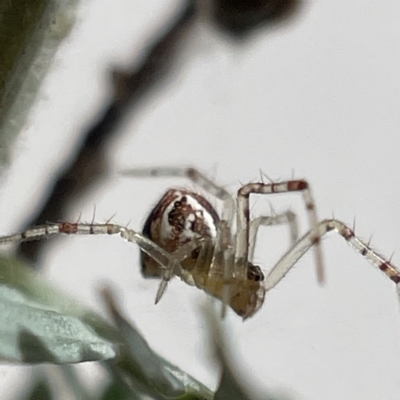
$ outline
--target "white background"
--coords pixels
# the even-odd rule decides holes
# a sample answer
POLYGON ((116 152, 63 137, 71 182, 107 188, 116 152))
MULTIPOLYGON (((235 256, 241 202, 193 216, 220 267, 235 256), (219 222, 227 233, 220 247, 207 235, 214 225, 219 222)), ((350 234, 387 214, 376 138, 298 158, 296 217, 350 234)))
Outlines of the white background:
MULTIPOLYGON (((103 222, 116 213, 112 221, 140 230, 148 211, 170 185, 193 186, 180 180, 134 180, 116 176, 116 170, 133 166, 189 164, 198 167, 234 193, 241 184, 259 179, 259 169, 276 180, 303 176, 311 183, 321 218, 334 216, 351 225, 356 217, 357 234, 367 239, 373 234, 372 244, 388 257, 400 244, 399 148, 400 105, 400 5, 398 1, 309 1, 298 18, 282 29, 263 30, 241 46, 209 27, 199 26, 186 41, 176 71, 159 92, 152 92, 121 128, 121 136, 109 146, 109 178, 76 202, 68 217, 90 222, 96 206, 96 221, 103 222)), ((327 285, 318 287, 314 273, 314 260, 310 252, 270 294, 260 312, 244 323, 233 314, 229 317, 234 358, 243 380, 262 400, 265 387, 289 394, 295 399, 400 399, 400 313, 393 283, 348 247, 341 237, 332 234, 323 241, 327 273, 327 285)), ((139 60, 153 34, 179 10, 179 1, 101 0, 86 2, 78 12, 79 23, 56 56, 37 103, 14 150, 12 167, 2 183, 0 205, 1 234, 8 234, 18 229, 43 196, 51 174, 68 156, 84 130, 108 98, 110 68, 139 60)), ((143 280, 138 269, 138 249, 114 237, 69 237, 55 240, 42 260, 47 279, 94 308, 102 308, 96 291, 102 282, 111 282, 117 290, 125 313, 136 323, 155 350, 212 388, 218 383, 218 370, 210 355, 205 324, 199 309, 206 295, 175 280, 159 305, 153 306, 157 282, 143 280)), ((265 270, 271 267, 288 246, 288 236, 284 227, 261 231, 255 259, 265 270)), ((292 195, 275 198, 252 197, 253 215, 270 213, 269 200, 278 212, 290 208, 300 215, 303 232, 308 228, 299 196, 292 195)), ((6 366, 0 368, 2 399, 11 396, 13 385, 23 386, 20 375, 32 369, 6 366)), ((94 365, 79 366, 83 374, 96 378, 102 374, 94 365)), ((392 262, 400 264, 400 254, 395 254, 392 262)))

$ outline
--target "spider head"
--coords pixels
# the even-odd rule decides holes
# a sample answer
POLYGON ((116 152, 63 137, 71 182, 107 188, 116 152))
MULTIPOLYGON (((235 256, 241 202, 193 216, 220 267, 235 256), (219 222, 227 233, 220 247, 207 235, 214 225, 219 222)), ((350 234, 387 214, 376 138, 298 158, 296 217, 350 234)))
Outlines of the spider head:
POLYGON ((235 312, 245 320, 246 319, 254 315, 261 307, 264 301, 265 289, 262 283, 261 283, 265 278, 259 266, 254 265, 249 262, 247 268, 247 278, 244 282, 241 278, 237 283, 237 285, 233 284, 232 289, 234 291, 234 295, 230 298, 229 305, 235 312))
POLYGON ((248 263, 247 276, 248 280, 257 282, 259 281, 263 281, 265 277, 261 270, 259 266, 256 266, 250 263, 250 262, 248 263))

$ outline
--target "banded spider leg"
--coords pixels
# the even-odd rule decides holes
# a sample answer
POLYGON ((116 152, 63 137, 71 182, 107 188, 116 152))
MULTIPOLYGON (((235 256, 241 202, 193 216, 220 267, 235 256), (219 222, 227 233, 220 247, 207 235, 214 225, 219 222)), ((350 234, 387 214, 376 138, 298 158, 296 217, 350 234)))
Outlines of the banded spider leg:
POLYGON ((352 247, 355 251, 363 256, 373 265, 386 274, 396 285, 397 293, 400 301, 400 270, 394 266, 391 262, 371 248, 369 244, 365 243, 359 238, 355 234, 346 224, 336 219, 327 219, 318 223, 318 226, 305 234, 295 245, 290 248, 274 267, 267 276, 265 282, 265 287, 266 291, 270 290, 276 286, 297 262, 315 243, 315 235, 320 238, 331 231, 335 232, 344 238, 352 247))
MULTIPOLYGON (((21 233, 0 237, 0 245, 16 242, 36 240, 46 238, 60 234, 75 235, 112 235, 119 234, 124 239, 130 242, 137 244, 143 252, 148 253, 161 267, 166 269, 170 268, 180 270, 179 261, 172 255, 154 243, 142 234, 122 226, 115 224, 108 223, 104 224, 94 223, 78 223, 62 222, 60 223, 49 224, 32 227, 21 233)), ((191 246, 195 246, 194 242, 191 246)))

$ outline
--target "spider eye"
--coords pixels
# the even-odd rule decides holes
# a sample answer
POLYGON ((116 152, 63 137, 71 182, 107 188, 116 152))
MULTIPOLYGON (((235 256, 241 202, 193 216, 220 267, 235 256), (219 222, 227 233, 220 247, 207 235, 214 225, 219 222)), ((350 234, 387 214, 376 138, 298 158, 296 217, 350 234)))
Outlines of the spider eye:
POLYGON ((264 275, 261 270, 259 266, 251 265, 253 264, 249 263, 247 272, 247 276, 249 280, 256 281, 256 282, 265 280, 264 279, 264 275))

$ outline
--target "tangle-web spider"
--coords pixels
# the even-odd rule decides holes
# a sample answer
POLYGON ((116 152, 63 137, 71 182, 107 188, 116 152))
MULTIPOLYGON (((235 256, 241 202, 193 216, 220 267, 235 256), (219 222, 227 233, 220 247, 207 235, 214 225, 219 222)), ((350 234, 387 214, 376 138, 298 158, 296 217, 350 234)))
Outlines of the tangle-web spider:
POLYGON ((351 244, 354 249, 382 271, 396 284, 399 293, 400 272, 389 261, 382 257, 356 236, 348 226, 336 219, 330 219, 319 222, 308 183, 304 180, 294 180, 272 183, 249 183, 239 189, 236 199, 223 188, 217 185, 194 168, 180 167, 152 167, 122 171, 122 175, 140 177, 186 177, 203 189, 223 202, 221 217, 202 195, 185 189, 169 189, 152 211, 147 219, 142 233, 111 223, 74 223, 64 222, 33 227, 23 232, 8 236, 0 237, 0 244, 12 242, 33 240, 58 234, 119 234, 124 239, 137 244, 141 250, 141 268, 144 276, 162 278, 156 297, 156 304, 161 298, 171 277, 177 276, 190 285, 196 286, 212 296, 222 301, 244 319, 253 316, 263 304, 266 292, 276 286, 304 254, 314 245, 315 249, 317 276, 321 283, 324 279, 324 273, 320 238, 328 232, 335 231, 351 244), (293 212, 289 211, 273 216, 261 216, 250 221, 249 202, 250 194, 275 194, 301 192, 309 218, 311 229, 298 240, 297 218, 293 212), (266 276, 252 261, 258 228, 262 225, 277 225, 286 223, 290 227, 292 244, 289 249, 266 276), (233 230, 236 213, 236 232, 233 230))

